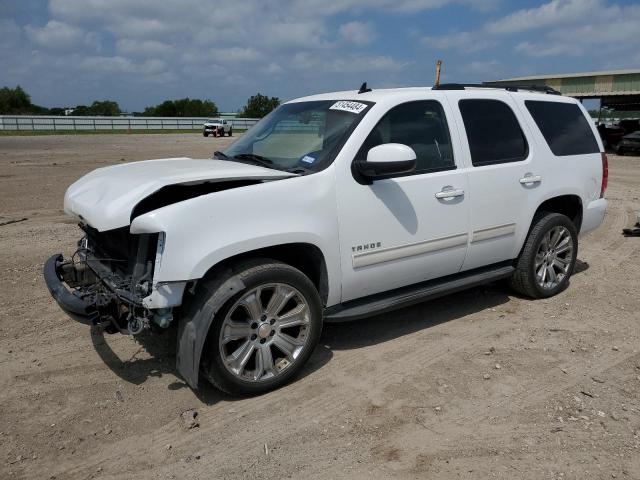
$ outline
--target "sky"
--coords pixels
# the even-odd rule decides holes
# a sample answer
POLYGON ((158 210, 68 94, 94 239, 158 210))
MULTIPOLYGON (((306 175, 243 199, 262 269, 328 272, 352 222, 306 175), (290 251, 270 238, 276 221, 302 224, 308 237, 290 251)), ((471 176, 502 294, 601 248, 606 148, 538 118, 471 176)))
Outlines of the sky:
POLYGON ((168 99, 189 97, 214 100, 221 111, 235 111, 243 106, 249 96, 258 92, 285 100, 314 93, 355 89, 365 80, 373 88, 433 85, 436 59, 443 59, 443 82, 476 82, 528 75, 634 68, 640 67, 640 0, 553 0, 545 2, 521 0, 39 0, 0 0, 0 86, 22 86, 31 96, 34 103, 49 107, 67 107, 108 99, 117 101, 124 111, 139 111, 168 99))

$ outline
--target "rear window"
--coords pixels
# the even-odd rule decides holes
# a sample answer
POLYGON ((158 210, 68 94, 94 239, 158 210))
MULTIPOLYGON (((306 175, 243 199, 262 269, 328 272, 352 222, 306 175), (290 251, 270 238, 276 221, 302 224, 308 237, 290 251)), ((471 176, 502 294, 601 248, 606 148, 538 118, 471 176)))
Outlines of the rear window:
POLYGON ((527 100, 525 104, 554 155, 562 156, 599 153, 599 148, 595 137, 583 112, 576 104, 544 101, 535 101, 527 100))
POLYGON ((528 145, 515 115, 509 106, 502 101, 483 99, 460 100, 459 105, 468 139, 473 167, 525 160, 528 154, 528 145))

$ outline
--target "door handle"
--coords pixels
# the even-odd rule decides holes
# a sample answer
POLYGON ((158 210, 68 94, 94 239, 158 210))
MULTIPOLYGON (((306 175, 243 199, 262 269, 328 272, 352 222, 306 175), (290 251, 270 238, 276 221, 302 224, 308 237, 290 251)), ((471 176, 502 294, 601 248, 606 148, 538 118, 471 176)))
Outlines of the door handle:
POLYGON ((539 175, 525 174, 525 176, 524 177, 519 179, 519 183, 523 184, 539 183, 542 181, 542 177, 539 175))
POLYGON ((435 198, 440 199, 445 199, 450 198, 459 197, 464 195, 464 190, 460 189, 443 189, 442 191, 435 193, 435 198))

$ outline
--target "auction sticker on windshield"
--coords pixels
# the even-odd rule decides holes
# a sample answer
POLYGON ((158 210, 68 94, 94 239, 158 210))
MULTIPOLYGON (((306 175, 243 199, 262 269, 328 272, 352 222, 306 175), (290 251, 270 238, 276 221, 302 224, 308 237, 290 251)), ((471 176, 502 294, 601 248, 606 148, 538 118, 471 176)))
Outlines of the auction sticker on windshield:
POLYGON ((329 108, 332 110, 339 110, 346 111, 351 113, 358 114, 362 112, 368 105, 363 103, 352 101, 338 101, 329 108))

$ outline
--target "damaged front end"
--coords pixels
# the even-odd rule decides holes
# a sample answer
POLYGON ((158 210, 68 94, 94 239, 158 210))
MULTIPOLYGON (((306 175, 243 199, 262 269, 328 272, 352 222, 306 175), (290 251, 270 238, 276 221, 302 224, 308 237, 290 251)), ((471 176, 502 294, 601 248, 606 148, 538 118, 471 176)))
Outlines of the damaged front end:
POLYGON ((67 260, 61 254, 53 255, 44 265, 44 277, 50 292, 59 305, 71 318, 88 325, 106 324, 105 332, 112 333, 137 334, 154 325, 163 328, 168 327, 172 319, 171 308, 149 308, 147 299, 151 298, 154 289, 153 276, 156 262, 160 259, 164 243, 164 233, 132 235, 127 227, 101 232, 87 225, 80 224, 85 235, 78 243, 77 251, 67 260))

